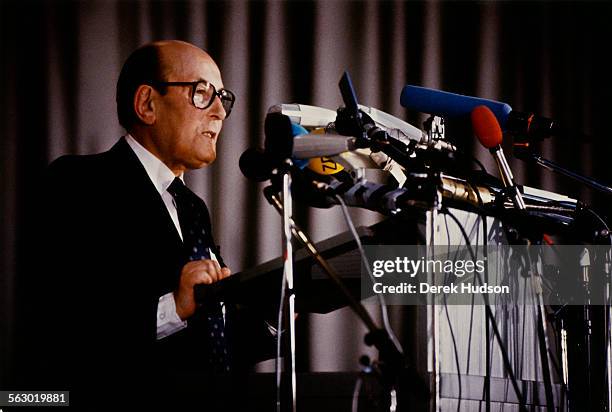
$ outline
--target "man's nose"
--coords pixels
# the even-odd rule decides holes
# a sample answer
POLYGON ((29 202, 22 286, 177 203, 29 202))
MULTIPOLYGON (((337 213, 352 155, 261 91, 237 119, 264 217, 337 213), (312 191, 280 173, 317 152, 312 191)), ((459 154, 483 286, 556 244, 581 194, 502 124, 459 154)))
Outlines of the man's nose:
POLYGON ((226 119, 226 113, 222 103, 221 99, 217 94, 214 99, 212 104, 209 109, 210 110, 209 114, 213 116, 222 120, 226 119))

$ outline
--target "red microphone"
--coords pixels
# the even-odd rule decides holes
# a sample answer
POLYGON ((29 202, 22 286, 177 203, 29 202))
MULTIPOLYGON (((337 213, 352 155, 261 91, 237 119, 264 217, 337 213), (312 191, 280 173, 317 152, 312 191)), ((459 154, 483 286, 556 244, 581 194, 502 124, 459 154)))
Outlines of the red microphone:
POLYGON ((502 130, 496 117, 493 113, 487 106, 482 105, 474 108, 471 113, 471 120, 474 133, 481 144, 491 152, 498 166, 503 183, 507 190, 516 208, 522 210, 527 209, 523 197, 514 182, 514 178, 503 151, 501 144, 503 140, 502 130))

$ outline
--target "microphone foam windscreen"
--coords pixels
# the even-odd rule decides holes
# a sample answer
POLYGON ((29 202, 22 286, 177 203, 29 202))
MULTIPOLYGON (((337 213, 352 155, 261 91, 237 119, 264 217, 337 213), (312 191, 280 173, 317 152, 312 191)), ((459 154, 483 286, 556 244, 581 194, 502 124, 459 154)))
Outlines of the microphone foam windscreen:
POLYGON ((269 179, 276 163, 270 158, 270 156, 262 151, 255 148, 249 148, 241 154, 239 161, 239 167, 244 176, 255 181, 261 182, 269 179))
POLYGON ((508 104, 492 100, 447 92, 418 86, 408 85, 402 89, 400 100, 401 105, 406 108, 424 113, 450 118, 466 118, 476 106, 484 105, 493 111, 498 120, 501 125, 505 124, 512 109, 508 104))
POLYGON ((265 132, 264 149, 266 153, 279 160, 290 158, 293 150, 293 130, 292 123, 289 117, 278 112, 274 113, 268 113, 265 120, 264 130, 265 132))
POLYGON ((474 133, 477 138, 484 147, 490 149, 501 144, 503 139, 502 131, 499 123, 493 112, 486 106, 482 105, 474 108, 471 113, 471 120, 474 133))

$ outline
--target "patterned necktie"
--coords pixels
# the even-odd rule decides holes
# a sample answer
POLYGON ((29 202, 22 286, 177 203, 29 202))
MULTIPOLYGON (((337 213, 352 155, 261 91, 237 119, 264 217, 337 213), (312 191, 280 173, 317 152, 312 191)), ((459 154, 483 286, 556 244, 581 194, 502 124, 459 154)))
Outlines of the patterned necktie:
MULTIPOLYGON (((210 244, 210 236, 207 232, 207 227, 205 223, 208 219, 207 212, 200 198, 185 186, 181 179, 177 177, 167 189, 174 199, 176 205, 181 231, 183 235, 183 243, 190 260, 211 259, 209 250, 210 244)), ((206 305, 206 310, 198 308, 204 312, 196 313, 195 318, 205 317, 206 323, 202 325, 195 319, 195 327, 205 328, 210 345, 209 362, 213 370, 217 373, 226 373, 230 371, 230 365, 228 349, 225 333, 225 324, 220 302, 216 301, 206 305)))

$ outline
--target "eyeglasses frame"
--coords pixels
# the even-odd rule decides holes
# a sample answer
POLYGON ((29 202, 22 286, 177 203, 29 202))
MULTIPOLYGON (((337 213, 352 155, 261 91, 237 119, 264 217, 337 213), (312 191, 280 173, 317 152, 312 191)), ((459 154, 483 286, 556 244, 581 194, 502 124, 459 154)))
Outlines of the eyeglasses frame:
POLYGON ((191 86, 191 102, 197 109, 204 110, 208 109, 213 103, 215 98, 218 97, 223 102, 222 96, 222 92, 229 93, 232 98, 231 105, 227 111, 224 106, 225 116, 225 120, 229 117, 236 99, 235 94, 231 91, 224 88, 217 90, 215 86, 211 83, 206 80, 197 80, 199 81, 187 82, 178 82, 158 81, 154 81, 149 84, 153 87, 160 86, 168 87, 167 86, 191 86), (198 84, 207 82, 213 89, 213 93, 209 101, 206 106, 201 108, 196 105, 194 100, 195 96, 195 92, 198 84))

